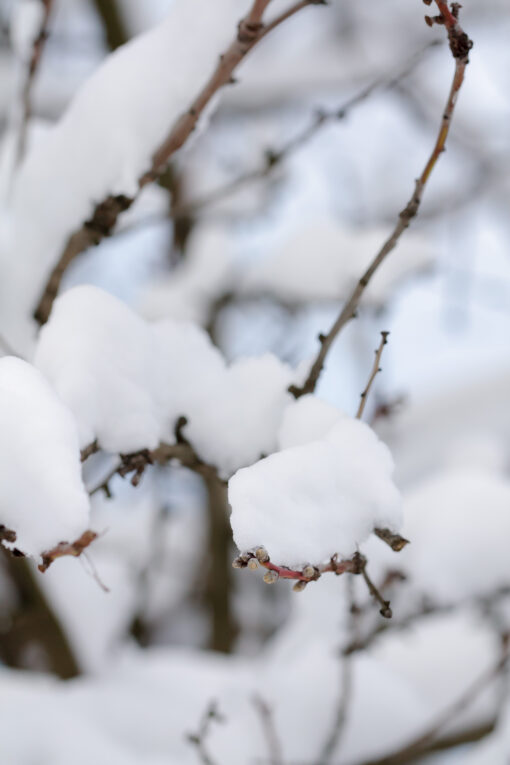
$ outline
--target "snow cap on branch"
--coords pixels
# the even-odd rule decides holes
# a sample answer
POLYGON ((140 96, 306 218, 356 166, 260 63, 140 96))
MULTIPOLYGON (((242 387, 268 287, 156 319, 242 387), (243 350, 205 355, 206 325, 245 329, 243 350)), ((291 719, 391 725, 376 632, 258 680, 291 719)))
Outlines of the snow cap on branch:
POLYGON ((400 495, 392 480, 393 462, 389 451, 368 426, 346 416, 321 439, 286 449, 238 472, 229 482, 229 498, 232 509, 231 522, 237 547, 243 552, 263 544, 274 563, 295 568, 307 562, 319 564, 337 554, 342 558, 349 558, 376 527, 386 527, 395 532, 399 530, 402 520, 400 495))
POLYGON ((0 492, 0 524, 17 535, 10 545, 35 558, 64 541, 73 543, 88 528, 89 514, 89 500, 82 483, 78 437, 75 422, 71 413, 59 399, 41 373, 24 361, 11 357, 4 357, 0 362, 0 461, 1 469, 0 492))

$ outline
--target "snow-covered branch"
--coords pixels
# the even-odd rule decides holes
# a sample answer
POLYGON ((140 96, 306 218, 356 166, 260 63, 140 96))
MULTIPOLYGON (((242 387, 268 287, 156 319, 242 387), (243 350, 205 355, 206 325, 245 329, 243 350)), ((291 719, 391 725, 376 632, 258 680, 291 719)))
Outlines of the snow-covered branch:
POLYGON ((204 113, 218 92, 225 86, 233 82, 233 73, 248 54, 264 37, 289 18, 308 6, 324 4, 322 0, 303 0, 293 5, 274 19, 264 25, 262 17, 270 1, 255 0, 246 17, 239 23, 236 35, 229 47, 220 57, 214 72, 184 113, 178 117, 167 136, 153 152, 150 167, 139 176, 134 194, 122 193, 110 194, 97 204, 92 214, 69 238, 45 286, 34 313, 35 319, 43 325, 48 319, 64 273, 74 258, 90 247, 97 244, 112 232, 120 215, 130 207, 139 193, 146 185, 155 181, 166 167, 170 159, 191 137, 204 113))

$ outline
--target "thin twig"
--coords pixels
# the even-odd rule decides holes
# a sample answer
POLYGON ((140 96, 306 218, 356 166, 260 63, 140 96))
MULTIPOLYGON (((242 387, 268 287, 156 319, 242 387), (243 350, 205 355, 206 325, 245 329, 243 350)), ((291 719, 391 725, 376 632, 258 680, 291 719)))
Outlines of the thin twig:
POLYGON ((463 82, 472 42, 463 31, 455 18, 440 0, 435 0, 443 16, 443 22, 447 29, 451 52, 455 60, 455 70, 447 101, 434 147, 428 160, 420 176, 416 181, 414 191, 407 205, 400 213, 394 229, 358 282, 356 286, 327 335, 319 335, 320 349, 303 386, 290 386, 289 391, 297 398, 309 393, 313 393, 323 369, 328 354, 340 331, 354 318, 362 296, 374 275, 389 254, 397 245, 402 235, 416 216, 420 207, 425 186, 441 154, 445 149, 445 144, 449 133, 457 98, 463 82))
POLYGON ((361 420, 365 408, 367 399, 373 383, 378 373, 382 371, 379 365, 382 355, 384 347, 387 343, 387 339, 390 333, 387 331, 382 331, 381 334, 382 339, 379 347, 375 352, 375 361, 367 384, 364 390, 361 394, 361 400, 357 411, 356 418, 361 420))
POLYGON ((259 166, 240 175, 236 178, 194 200, 180 204, 172 209, 172 218, 176 219, 195 214, 204 208, 223 200, 229 197, 241 188, 255 181, 268 177, 287 159, 310 141, 328 124, 345 120, 354 108, 364 102, 377 90, 391 89, 399 84, 405 78, 410 75, 423 58, 426 51, 438 46, 441 42, 436 40, 423 48, 419 53, 414 55, 399 72, 390 77, 378 78, 364 87, 341 105, 332 109, 321 108, 317 109, 310 123, 293 137, 278 149, 267 149, 259 166))
MULTIPOLYGON (((340 683, 339 698, 335 712, 332 727, 321 749, 318 760, 325 765, 329 765, 334 754, 338 752, 339 745, 345 732, 353 691, 353 662, 351 656, 343 653, 340 656, 340 683)), ((352 638, 356 639, 358 610, 354 598, 353 579, 348 579, 349 596, 348 601, 349 630, 352 638)))
POLYGON ((283 765, 283 753, 281 743, 276 728, 272 709, 262 697, 257 694, 253 696, 253 704, 259 715, 267 745, 269 760, 269 765, 283 765))
POLYGON ((186 735, 186 740, 191 744, 196 747, 197 753, 203 765, 215 765, 215 761, 211 756, 206 746, 206 740, 209 734, 212 722, 224 722, 224 717, 218 712, 217 703, 213 700, 208 706, 203 715, 196 733, 191 733, 186 735))
MULTIPOLYGON (((185 113, 180 116, 161 145, 157 148, 152 157, 151 167, 138 179, 138 193, 148 184, 156 181, 167 166, 170 159, 190 138, 206 108, 217 93, 225 86, 233 82, 233 73, 248 54, 266 35, 289 18, 308 6, 323 4, 323 0, 303 0, 290 6, 287 10, 265 26, 262 22, 262 14, 271 0, 254 0, 248 15, 240 22, 235 38, 228 49, 220 58, 216 70, 185 113)), ((34 312, 34 318, 43 325, 48 319, 64 273, 75 257, 111 234, 120 215, 130 207, 138 196, 130 197, 122 195, 108 196, 96 206, 90 218, 71 235, 43 290, 40 300, 34 312)))

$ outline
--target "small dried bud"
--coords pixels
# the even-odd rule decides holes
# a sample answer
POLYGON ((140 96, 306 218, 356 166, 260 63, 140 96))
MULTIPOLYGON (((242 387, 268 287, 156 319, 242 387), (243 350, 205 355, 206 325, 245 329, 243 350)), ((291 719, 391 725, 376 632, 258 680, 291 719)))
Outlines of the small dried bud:
POLYGON ((277 572, 272 570, 268 570, 265 574, 263 579, 266 584, 273 584, 278 580, 279 576, 277 572))
POLYGON ((245 560, 240 556, 239 556, 234 559, 232 563, 232 567, 235 569, 241 569, 245 568, 247 564, 245 560))
POLYGON ((317 570, 311 565, 309 564, 304 567, 302 571, 303 575, 306 579, 312 579, 316 577, 317 573, 317 570))
POLYGON ((391 619, 392 617, 392 610, 389 605, 388 603, 387 605, 386 605, 380 609, 380 613, 383 618, 387 619, 391 619))
POLYGON ((307 584, 307 582, 300 580, 295 583, 293 587, 293 591, 296 592, 301 592, 306 588, 307 584))
POLYGON ((255 558, 251 558, 248 562, 247 565, 250 570, 254 570, 258 569, 258 562, 255 558))
POLYGON ((270 561, 269 555, 264 547, 260 547, 255 550, 255 555, 257 559, 261 564, 266 563, 270 561))
POLYGON ((429 27, 432 27, 434 23, 434 22, 433 18, 427 15, 426 14, 424 18, 426 23, 429 27))

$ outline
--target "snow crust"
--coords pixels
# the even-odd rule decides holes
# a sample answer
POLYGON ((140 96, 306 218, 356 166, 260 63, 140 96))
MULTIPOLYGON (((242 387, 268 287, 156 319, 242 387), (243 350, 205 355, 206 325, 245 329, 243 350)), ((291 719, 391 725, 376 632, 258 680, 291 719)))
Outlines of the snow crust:
POLYGON ((103 449, 113 452, 128 453, 145 448, 154 449, 160 441, 173 442, 176 421, 183 415, 188 421, 185 434, 202 458, 218 467, 226 478, 240 467, 251 463, 277 448, 277 435, 284 409, 293 400, 287 390, 294 377, 293 369, 268 353, 258 358, 239 359, 229 366, 202 329, 192 324, 167 320, 153 324, 147 323, 120 301, 95 287, 81 286, 64 293, 56 302, 50 320, 41 331, 33 362, 46 376, 77 419, 82 448, 97 439, 103 449))
POLYGON ((385 526, 397 532, 402 521, 400 495, 392 480, 393 462, 389 451, 368 426, 346 416, 321 439, 302 445, 288 448, 236 473, 229 483, 229 499, 232 509, 231 522, 235 541, 241 552, 263 544, 273 560, 280 565, 294 566, 310 562, 318 565, 336 553, 342 557, 350 557, 377 526, 385 526))
POLYGON ((0 358, 0 461, 1 469, 0 492, 0 523, 17 533, 15 547, 36 558, 43 552, 63 541, 73 542, 88 528, 89 514, 89 501, 81 479, 80 456, 76 427, 72 414, 59 399, 41 373, 22 360, 12 357, 0 358))

